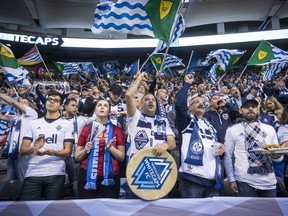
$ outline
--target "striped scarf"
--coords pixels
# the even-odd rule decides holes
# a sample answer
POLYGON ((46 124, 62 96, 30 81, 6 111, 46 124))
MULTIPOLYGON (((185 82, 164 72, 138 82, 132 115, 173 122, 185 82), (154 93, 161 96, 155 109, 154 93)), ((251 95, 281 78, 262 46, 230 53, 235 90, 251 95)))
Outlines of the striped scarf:
MULTIPOLYGON (((99 138, 100 134, 102 134, 106 127, 96 122, 93 122, 91 129, 90 136, 90 140, 92 143, 92 147, 89 156, 88 155, 87 173, 86 177, 87 181, 86 186, 85 184, 84 189, 89 190, 97 190, 96 182, 97 182, 98 159, 99 153, 99 138)), ((110 120, 107 123, 105 138, 104 162, 103 171, 104 175, 104 179, 101 184, 106 186, 113 185, 115 184, 113 178, 113 159, 110 154, 110 153, 107 148, 106 149, 108 143, 113 137, 113 125, 110 120)))

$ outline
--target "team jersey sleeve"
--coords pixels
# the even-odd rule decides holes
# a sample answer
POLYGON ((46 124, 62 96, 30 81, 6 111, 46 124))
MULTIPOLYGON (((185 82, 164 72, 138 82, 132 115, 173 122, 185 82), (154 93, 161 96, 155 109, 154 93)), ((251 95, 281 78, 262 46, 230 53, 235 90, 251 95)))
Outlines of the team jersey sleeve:
POLYGON ((64 138, 64 142, 74 142, 74 137, 73 130, 74 132, 73 124, 72 122, 66 121, 67 122, 67 126, 65 132, 64 138))
POLYGON ((24 128, 23 126, 21 130, 23 131, 23 140, 29 140, 33 141, 33 131, 32 127, 34 126, 32 126, 34 121, 32 120, 29 125, 25 125, 24 128))

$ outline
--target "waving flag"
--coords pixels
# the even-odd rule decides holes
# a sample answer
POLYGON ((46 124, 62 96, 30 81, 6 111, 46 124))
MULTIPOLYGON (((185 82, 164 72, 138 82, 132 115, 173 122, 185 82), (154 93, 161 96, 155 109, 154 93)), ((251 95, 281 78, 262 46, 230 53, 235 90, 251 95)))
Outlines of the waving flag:
POLYGON ((18 62, 22 65, 26 66, 27 65, 33 65, 38 64, 42 62, 42 59, 40 54, 37 48, 34 46, 31 50, 27 52, 24 56, 18 59, 18 62))
POLYGON ((159 71, 161 70, 161 66, 164 58, 165 57, 164 63, 163 70, 167 68, 178 66, 186 66, 182 63, 182 59, 178 58, 179 57, 172 55, 168 54, 167 53, 166 58, 164 53, 153 53, 155 54, 151 54, 149 57, 154 67, 157 71, 159 71))
POLYGON ((211 51, 207 56, 203 64, 207 64, 212 58, 216 58, 216 59, 220 66, 223 70, 224 71, 228 70, 242 57, 245 52, 237 49, 219 49, 217 50, 211 51))
POLYGON ((210 75, 209 78, 210 76, 210 81, 214 84, 216 83, 217 79, 217 69, 220 65, 218 62, 216 63, 211 67, 209 75, 210 75))
POLYGON ((282 50, 267 42, 263 40, 260 43, 250 58, 247 64, 247 66, 254 65, 260 65, 272 63, 276 62, 280 62, 284 60, 288 60, 288 52, 282 50))
POLYGON ((100 73, 104 75, 104 74, 115 75, 119 74, 121 73, 120 66, 119 62, 116 60, 112 60, 114 61, 107 61, 100 63, 102 62, 98 62, 97 65, 100 71, 100 73))
POLYGON ((6 81, 8 85, 12 85, 19 84, 17 83, 24 79, 25 79, 27 74, 28 74, 28 71, 19 64, 12 51, 6 46, 1 43, 0 44, 0 65, 2 68, 3 72, 5 76, 6 81))
POLYGON ((132 76, 134 76, 137 72, 139 69, 140 59, 139 59, 135 61, 129 66, 128 67, 127 69, 126 67, 126 73, 132 76))
POLYGON ((270 65, 262 65, 266 67, 265 68, 263 71, 263 81, 272 80, 275 75, 276 75, 283 70, 288 63, 288 59, 285 63, 285 61, 277 63, 274 63, 270 65))
POLYGON ((186 73, 189 73, 193 71, 193 69, 206 67, 201 63, 203 62, 203 58, 198 55, 194 50, 192 50, 190 56, 188 64, 185 70, 186 73))
POLYGON ((70 62, 66 63, 62 62, 56 62, 55 64, 57 68, 62 74, 63 75, 76 74, 81 71, 81 70, 77 62, 70 62))
POLYGON ((170 38, 170 34, 174 21, 176 14, 181 3, 181 0, 137 0, 139 1, 131 0, 120 0, 115 3, 111 2, 105 2, 97 5, 95 12, 95 22, 91 29, 94 34, 97 34, 105 32, 109 33, 117 31, 125 34, 146 35, 157 38, 166 42, 169 42, 170 38))
MULTIPOLYGON (((176 43, 178 38, 184 33, 185 29, 185 22, 183 17, 180 13, 179 18, 177 22, 176 27, 172 36, 172 40, 171 42, 173 46, 173 43, 176 43)), ((167 47, 167 43, 164 42, 160 40, 159 41, 157 46, 153 52, 153 53, 157 53, 161 51, 167 47)))
POLYGON ((93 64, 93 62, 77 62, 78 65, 81 71, 81 72, 86 73, 100 73, 98 68, 95 68, 93 64))

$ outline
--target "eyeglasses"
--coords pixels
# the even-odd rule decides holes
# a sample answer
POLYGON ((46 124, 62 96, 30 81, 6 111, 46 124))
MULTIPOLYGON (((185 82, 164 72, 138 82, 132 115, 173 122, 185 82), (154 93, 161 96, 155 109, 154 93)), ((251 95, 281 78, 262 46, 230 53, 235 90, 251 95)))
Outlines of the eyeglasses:
POLYGON ((48 102, 52 102, 53 101, 55 103, 60 103, 60 100, 58 99, 48 98, 47 100, 48 102))

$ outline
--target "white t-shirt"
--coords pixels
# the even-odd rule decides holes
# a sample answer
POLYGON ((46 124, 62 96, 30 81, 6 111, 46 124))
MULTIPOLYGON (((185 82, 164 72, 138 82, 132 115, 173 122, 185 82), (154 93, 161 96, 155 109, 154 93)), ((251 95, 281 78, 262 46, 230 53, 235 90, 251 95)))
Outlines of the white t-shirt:
POLYGON ((128 132, 130 136, 131 146, 127 153, 130 157, 134 154, 139 150, 144 148, 151 147, 155 146, 156 144, 167 143, 167 135, 171 135, 175 136, 173 132, 167 119, 162 117, 158 116, 158 118, 154 117, 150 117, 143 114, 138 110, 137 110, 134 115, 128 119, 128 132), (161 124, 157 124, 157 120, 161 124))
MULTIPOLYGON (((38 138, 40 134, 45 134, 45 143, 43 147, 39 150, 51 149, 52 150, 60 150, 64 149, 64 142, 74 142, 73 129, 73 124, 67 120, 60 118, 53 121, 47 119, 44 117, 39 119, 33 120, 26 130, 24 134, 24 138, 32 141, 32 146, 34 146, 34 141, 38 138)), ((40 156, 31 153, 31 157, 25 177, 36 176, 40 176, 65 175, 65 157, 45 155, 40 156)))

